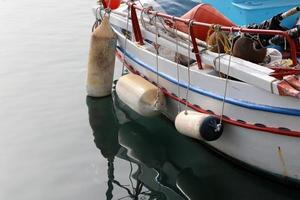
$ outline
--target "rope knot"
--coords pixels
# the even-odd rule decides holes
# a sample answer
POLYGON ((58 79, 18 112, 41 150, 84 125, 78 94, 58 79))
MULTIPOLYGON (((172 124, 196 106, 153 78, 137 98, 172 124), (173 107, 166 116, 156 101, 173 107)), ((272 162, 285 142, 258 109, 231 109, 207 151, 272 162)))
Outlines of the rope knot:
POLYGON ((221 27, 222 26, 218 24, 214 24, 213 23, 212 28, 214 31, 215 32, 222 32, 221 27))
POLYGON ((231 54, 232 45, 229 38, 228 33, 223 32, 220 24, 214 24, 210 26, 207 34, 207 38, 206 41, 210 46, 209 50, 219 53, 224 53, 231 54))
POLYGON ((144 13, 149 15, 150 13, 149 12, 154 10, 153 7, 154 6, 149 6, 147 7, 142 10, 144 13))
POLYGON ((216 125, 215 132, 219 132, 221 130, 222 126, 221 121, 220 123, 216 125))
POLYGON ((112 11, 111 8, 105 8, 104 10, 106 14, 110 15, 111 11, 112 11))

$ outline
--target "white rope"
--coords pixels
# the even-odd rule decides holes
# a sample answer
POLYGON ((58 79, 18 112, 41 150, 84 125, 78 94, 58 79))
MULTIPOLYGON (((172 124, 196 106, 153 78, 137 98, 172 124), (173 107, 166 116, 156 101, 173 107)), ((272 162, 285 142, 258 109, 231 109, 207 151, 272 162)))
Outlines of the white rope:
POLYGON ((190 57, 191 41, 191 34, 190 32, 193 21, 194 20, 190 20, 188 27, 189 36, 188 47, 188 64, 187 68, 188 74, 188 86, 186 90, 186 99, 185 110, 185 114, 187 114, 188 101, 190 86, 190 59, 191 55, 190 57))
MULTIPOLYGON (((222 107, 221 111, 220 120, 219 124, 217 124, 216 131, 220 131, 220 130, 222 126, 224 112, 225 106, 225 101, 227 93, 229 78, 230 69, 231 65, 232 54, 233 46, 233 37, 231 37, 231 43, 230 43, 231 45, 229 55, 228 67, 227 68, 225 84, 224 93, 222 103, 222 107)), ((230 34, 232 34, 232 28, 230 31, 230 34)))
POLYGON ((157 19, 157 13, 156 11, 154 20, 155 24, 155 31, 156 29, 155 42, 154 47, 156 51, 156 77, 157 91, 155 104, 155 108, 158 109, 159 93, 160 89, 159 88, 159 74, 158 76, 159 70, 159 49, 158 40, 158 36, 159 32, 158 34, 157 19))
POLYGON ((128 5, 127 16, 126 26, 125 39, 124 50, 123 55, 122 70, 121 75, 123 76, 125 73, 125 64, 126 60, 127 48, 127 42, 129 35, 128 37, 129 31, 128 32, 129 26, 129 14, 130 8, 128 5))
POLYGON ((140 0, 138 0, 138 1, 142 8, 144 8, 144 5, 142 4, 140 0))
POLYGON ((94 31, 101 23, 103 19, 102 15, 101 14, 101 4, 98 5, 100 6, 96 8, 95 13, 95 21, 92 27, 92 32, 94 32, 94 31), (98 12, 99 14, 100 19, 98 19, 98 12))
POLYGON ((216 37, 217 43, 216 41, 217 45, 218 57, 218 67, 219 77, 222 77, 221 70, 221 54, 220 47, 219 43, 217 39, 217 35, 216 37))
POLYGON ((144 14, 146 14, 147 18, 148 17, 150 25, 154 25, 152 24, 152 20, 153 20, 148 13, 149 10, 153 10, 153 8, 154 7, 150 6, 146 8, 143 7, 143 8, 140 15, 141 23, 142 25, 146 30, 151 32, 151 31, 147 26, 144 18, 144 14))
MULTIPOLYGON (((179 78, 180 80, 179 71, 179 55, 178 50, 179 52, 178 47, 178 34, 177 30, 178 31, 176 23, 175 25, 175 20, 173 20, 174 26, 173 28, 176 30, 174 30, 176 42, 176 53, 175 55, 176 59, 176 63, 177 79, 177 95, 180 99, 180 91, 179 78)), ((178 102, 177 100, 177 104, 178 114, 181 111, 180 104, 179 100, 178 102)))
POLYGON ((140 16, 142 27, 143 27, 148 31, 149 31, 146 26, 145 20, 144 19, 144 15, 145 9, 142 9, 141 14, 140 12, 140 16))

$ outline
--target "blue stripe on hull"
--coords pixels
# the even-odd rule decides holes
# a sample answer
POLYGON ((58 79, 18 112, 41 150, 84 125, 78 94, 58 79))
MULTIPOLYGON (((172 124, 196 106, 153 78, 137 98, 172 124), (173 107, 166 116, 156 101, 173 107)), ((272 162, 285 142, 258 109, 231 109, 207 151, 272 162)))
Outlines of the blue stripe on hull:
MULTIPOLYGON (((286 108, 276 107, 265 105, 256 104, 236 99, 227 97, 224 102, 231 104, 250 109, 274 113, 289 115, 296 116, 300 116, 300 110, 296 109, 292 109, 286 108)), ((215 99, 222 101, 223 101, 223 96, 217 95, 208 91, 190 86, 189 89, 194 92, 215 99)), ((132 55, 125 52, 126 57, 142 67, 156 74, 157 73, 155 69, 140 60, 136 57, 132 55)), ((189 85, 180 82, 178 83, 176 79, 173 78, 163 73, 159 72, 158 71, 158 75, 163 78, 174 84, 178 85, 179 84, 181 87, 187 88, 188 86, 189 85)), ((117 48, 124 54, 124 49, 118 46, 117 48)))

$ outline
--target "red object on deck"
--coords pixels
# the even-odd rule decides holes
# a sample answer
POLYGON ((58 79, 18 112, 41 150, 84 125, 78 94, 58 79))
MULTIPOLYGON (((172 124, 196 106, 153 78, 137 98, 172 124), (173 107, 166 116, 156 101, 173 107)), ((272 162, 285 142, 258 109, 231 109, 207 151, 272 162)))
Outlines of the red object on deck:
POLYGON ((282 80, 277 86, 279 94, 282 96, 290 96, 298 98, 300 98, 300 91, 299 91, 292 86, 291 86, 289 82, 285 80, 282 80))
POLYGON ((113 10, 118 8, 120 6, 121 2, 121 0, 103 0, 103 4, 105 8, 109 8, 113 10))
POLYGON ((140 45, 144 45, 143 38, 140 28, 136 12, 136 8, 133 6, 136 4, 132 4, 130 7, 131 7, 131 17, 133 29, 134 34, 136 42, 138 42, 140 45))
POLYGON ((283 78, 284 77, 290 75, 300 75, 300 69, 292 68, 286 68, 276 67, 272 67, 274 68, 270 68, 274 70, 274 72, 270 73, 270 76, 272 76, 278 79, 282 80, 283 78))
MULTIPOLYGON (((232 27, 230 26, 237 26, 217 10, 208 4, 203 4, 203 3, 196 6, 188 12, 181 17, 183 19, 193 20, 193 21, 220 25, 232 27)), ((196 26, 198 27, 193 27, 195 36, 197 38, 205 41, 206 40, 209 27, 201 26, 196 26)), ((176 23, 177 29, 183 32, 188 33, 188 25, 182 22, 177 21, 176 23)))
POLYGON ((291 75, 284 77, 284 80, 289 83, 292 87, 299 91, 300 91, 300 82, 299 78, 295 75, 291 75))

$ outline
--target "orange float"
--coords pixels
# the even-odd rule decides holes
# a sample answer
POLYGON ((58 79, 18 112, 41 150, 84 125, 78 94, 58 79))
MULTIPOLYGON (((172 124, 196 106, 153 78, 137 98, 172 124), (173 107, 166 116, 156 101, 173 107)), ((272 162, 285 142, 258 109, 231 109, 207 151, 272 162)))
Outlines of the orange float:
MULTIPOLYGON (((208 4, 199 4, 192 9, 181 17, 181 18, 186 19, 191 19, 195 21, 200 22, 212 24, 217 24, 225 26, 237 26, 217 10, 210 5, 208 4)), ((207 37, 207 34, 209 29, 208 27, 200 26, 202 27, 198 26, 193 28, 196 39, 197 38, 205 41, 207 37)), ((182 22, 176 22, 177 29, 183 32, 188 33, 188 25, 187 25, 182 22)))

